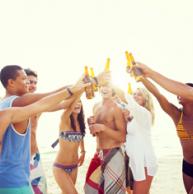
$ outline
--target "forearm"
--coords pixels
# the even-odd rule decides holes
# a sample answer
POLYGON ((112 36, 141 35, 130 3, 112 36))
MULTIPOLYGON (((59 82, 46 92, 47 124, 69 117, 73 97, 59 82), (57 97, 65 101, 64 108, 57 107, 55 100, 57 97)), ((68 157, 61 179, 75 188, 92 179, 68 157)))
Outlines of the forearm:
POLYGON ((60 91, 45 97, 35 103, 36 107, 40 107, 38 109, 40 110, 34 110, 37 111, 42 112, 46 111, 55 107, 62 101, 66 99, 69 95, 68 91, 65 89, 64 89, 60 91))
MULTIPOLYGON (((12 106, 21 107, 31 104, 47 96, 58 93, 59 92, 66 90, 67 87, 65 86, 61 88, 50 92, 44 93, 29 93, 24 95, 20 97, 15 99, 12 106)), ((73 88, 71 89, 72 91, 73 93, 73 88)), ((67 95, 66 99, 68 97, 67 95)))
POLYGON ((66 118, 70 117, 71 114, 78 101, 80 100, 80 97, 82 93, 82 92, 83 91, 79 92, 76 94, 72 96, 72 100, 68 105, 68 107, 66 107, 66 112, 65 110, 61 118, 65 118, 68 117, 66 118))
POLYGON ((187 98, 191 100, 193 100, 193 88, 182 83, 168 78, 164 76, 157 72, 153 71, 152 70, 148 77, 155 81, 157 83, 165 89, 172 93, 176 95, 178 95, 182 97, 187 98))
POLYGON ((148 79, 144 78, 141 80, 141 81, 146 88, 157 98, 159 98, 160 94, 161 95, 159 91, 155 85, 151 83, 148 79))
POLYGON ((71 106, 74 101, 77 97, 77 95, 74 95, 72 96, 67 99, 66 99, 63 101, 59 103, 47 111, 49 112, 58 111, 59 110, 66 109, 71 106))
POLYGON ((134 100, 133 96, 129 95, 125 96, 127 97, 127 101, 126 108, 131 114, 133 117, 138 118, 141 120, 140 117, 145 114, 146 114, 146 112, 147 110, 142 106, 137 103, 136 100, 134 100))
POLYGON ((80 98, 83 92, 84 91, 81 91, 77 93, 73 96, 73 99, 71 103, 71 105, 70 103, 68 109, 70 113, 71 112, 72 112, 76 105, 79 100, 80 102, 80 98))
POLYGON ((44 112, 50 109, 55 106, 61 101, 67 97, 69 95, 67 90, 65 89, 61 91, 51 95, 45 97, 34 103, 27 106, 25 106, 21 108, 16 108, 14 109, 17 113, 18 114, 13 114, 11 123, 12 122, 19 122, 27 119, 31 116, 35 114, 37 114, 41 112, 44 112), (18 111, 16 110, 18 109, 18 111))

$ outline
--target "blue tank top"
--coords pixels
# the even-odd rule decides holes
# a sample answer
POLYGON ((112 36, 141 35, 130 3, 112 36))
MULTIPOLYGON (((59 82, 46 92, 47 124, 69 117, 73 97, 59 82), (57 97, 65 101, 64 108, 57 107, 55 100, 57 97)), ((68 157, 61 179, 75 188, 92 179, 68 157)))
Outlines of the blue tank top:
MULTIPOLYGON (((15 130, 14 126, 11 123, 7 128, 7 129, 3 137, 2 144, 2 149, 0 155, 0 188, 8 188, 21 187, 29 185, 30 167, 30 126, 29 124, 27 128, 25 134, 21 134, 15 130)), ((12 106, 12 102, 18 97, 16 96, 12 96, 5 99, 0 102, 0 110, 12 106)))

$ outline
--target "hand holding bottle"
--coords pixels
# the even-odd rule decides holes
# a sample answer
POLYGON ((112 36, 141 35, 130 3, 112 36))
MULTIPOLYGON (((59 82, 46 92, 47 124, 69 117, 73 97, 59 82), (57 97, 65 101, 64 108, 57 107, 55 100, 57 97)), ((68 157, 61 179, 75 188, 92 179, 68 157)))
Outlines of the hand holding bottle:
MULTIPOLYGON (((90 86, 85 87, 86 98, 88 99, 92 99, 94 96, 94 92, 92 84, 88 85, 90 86)), ((83 79, 84 83, 91 83, 92 81, 89 75, 88 67, 86 65, 84 68, 84 78, 83 79)))
POLYGON ((138 67, 137 69, 136 63, 132 54, 133 53, 129 53, 126 51, 125 53, 127 61, 127 73, 128 71, 131 75, 132 76, 134 77, 136 81, 140 81, 140 80, 143 76, 142 77, 142 72, 138 67))
POLYGON ((104 85, 110 82, 111 82, 111 73, 109 72, 103 71, 105 72, 100 72, 102 73, 98 74, 97 78, 98 84, 99 87, 104 85))
POLYGON ((96 123, 96 119, 95 116, 91 116, 87 118, 87 121, 88 125, 91 125, 96 123))
POLYGON ((94 133, 93 127, 96 123, 96 117, 95 116, 91 116, 87 118, 87 122, 89 126, 90 133, 94 136, 97 134, 97 133, 98 132, 94 133))
POLYGON ((153 71, 153 70, 146 65, 142 63, 138 62, 136 62, 136 68, 140 69, 143 75, 143 76, 148 77, 150 77, 153 71))
POLYGON ((71 93, 73 94, 78 92, 82 92, 86 89, 85 88, 90 86, 92 84, 90 83, 85 83, 81 80, 80 79, 77 83, 69 87, 67 88, 69 88, 71 93))
POLYGON ((93 89, 95 92, 98 91, 98 82, 96 76, 95 76, 93 68, 91 66, 90 70, 90 73, 92 80, 93 89))

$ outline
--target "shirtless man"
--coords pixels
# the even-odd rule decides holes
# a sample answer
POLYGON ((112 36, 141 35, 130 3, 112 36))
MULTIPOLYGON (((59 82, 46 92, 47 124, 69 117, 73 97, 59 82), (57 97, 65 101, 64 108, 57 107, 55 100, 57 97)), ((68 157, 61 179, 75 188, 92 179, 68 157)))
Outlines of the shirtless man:
MULTIPOLYGON (((36 136, 37 129, 39 117, 40 117, 40 114, 39 114, 30 118, 31 122, 31 152, 30 171, 30 176, 31 184, 35 194, 47 194, 47 186, 45 174, 42 167, 41 158, 38 147, 36 136)), ((28 84, 28 89, 30 93, 34 93, 35 92, 37 88, 38 76, 36 72, 30 69, 25 69, 25 73, 27 74, 28 84)))
POLYGON ((182 147, 183 155, 183 162, 182 167, 184 184, 187 194, 193 194, 193 126, 193 84, 191 83, 184 84, 170 79, 151 69, 147 66, 137 62, 136 66, 141 69, 143 73, 145 78, 141 80, 146 87, 157 99, 161 107, 171 118, 173 120, 176 127, 177 134, 179 138, 182 147), (169 102, 165 96, 161 94, 154 84, 148 78, 149 78, 156 82, 166 89, 172 93, 176 94, 180 105, 182 105, 181 109, 169 102))
POLYGON ((93 136, 96 136, 97 144, 97 152, 91 162, 89 168, 87 172, 85 188, 85 194, 106 193, 111 193, 124 194, 126 190, 125 185, 125 169, 124 156, 121 147, 125 141, 126 135, 126 127, 124 118, 121 110, 114 101, 114 92, 111 85, 105 85, 100 88, 100 92, 102 96, 102 101, 95 106, 93 110, 94 116, 90 117, 88 120, 90 132, 93 136))

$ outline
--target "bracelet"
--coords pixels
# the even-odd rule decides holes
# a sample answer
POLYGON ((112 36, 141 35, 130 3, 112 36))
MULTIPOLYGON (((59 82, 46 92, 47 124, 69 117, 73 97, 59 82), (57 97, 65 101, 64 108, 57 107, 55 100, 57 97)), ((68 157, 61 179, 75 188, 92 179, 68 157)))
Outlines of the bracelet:
POLYGON ((84 150, 79 153, 86 153, 86 151, 84 150))
POLYGON ((73 92, 69 89, 71 88, 66 87, 66 89, 69 95, 72 96, 73 94, 73 92))

